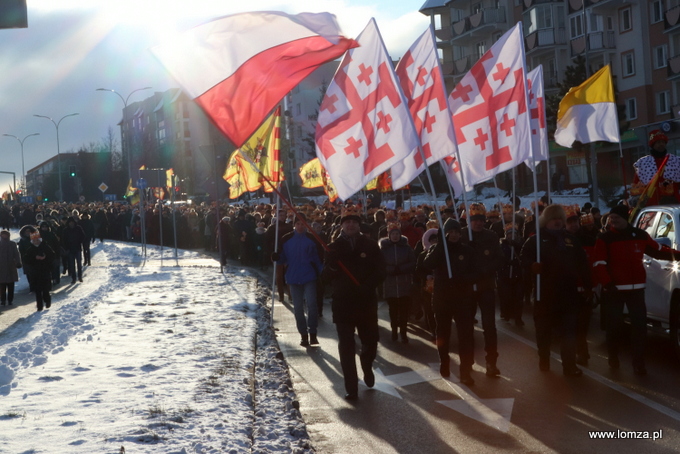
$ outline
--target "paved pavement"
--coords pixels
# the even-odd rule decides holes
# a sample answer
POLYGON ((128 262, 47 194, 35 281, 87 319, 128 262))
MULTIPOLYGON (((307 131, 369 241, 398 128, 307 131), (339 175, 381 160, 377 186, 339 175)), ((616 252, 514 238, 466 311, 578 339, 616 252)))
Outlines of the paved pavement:
POLYGON ((467 452, 476 453, 505 451, 524 452, 677 452, 680 441, 680 393, 676 385, 680 367, 670 353, 667 339, 652 337, 649 377, 634 377, 629 361, 622 356, 622 370, 612 372, 607 368, 603 334, 593 321, 591 349, 591 366, 580 379, 562 376, 559 354, 554 353, 550 372, 539 372, 530 313, 525 314, 526 327, 520 328, 498 319, 501 378, 488 378, 484 373, 483 334, 478 326, 475 331, 476 350, 473 377, 477 382, 471 388, 461 384, 457 377, 458 358, 454 327, 452 339, 452 377, 445 381, 438 373, 438 358, 435 346, 417 322, 409 324, 410 342, 406 344, 391 340, 386 303, 380 303, 380 341, 376 368, 376 386, 370 390, 360 381, 359 400, 352 404, 344 400, 344 390, 329 299, 325 301, 324 315, 319 325, 319 347, 300 348, 291 303, 274 303, 274 324, 281 349, 288 363, 302 413, 315 448, 322 453, 414 453, 467 452), (592 440, 589 431, 635 431, 635 434, 614 432, 618 439, 592 440), (656 440, 630 438, 643 435, 662 437, 656 440))

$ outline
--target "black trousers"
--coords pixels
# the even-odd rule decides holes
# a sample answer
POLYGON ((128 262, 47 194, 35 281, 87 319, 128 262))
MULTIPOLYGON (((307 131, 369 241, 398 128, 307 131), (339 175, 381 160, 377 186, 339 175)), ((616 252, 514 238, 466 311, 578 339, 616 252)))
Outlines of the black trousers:
POLYGON ((41 273, 37 273, 33 275, 33 287, 35 292, 37 307, 38 310, 42 310, 44 305, 49 306, 51 305, 51 296, 50 292, 51 288, 51 273, 48 271, 41 273))
POLYGON ((386 298, 389 308, 389 312, 391 327, 394 330, 399 329, 406 331, 408 321, 409 311, 411 303, 411 298, 407 295, 406 297, 392 298, 386 298))
POLYGON ((441 362, 448 362, 449 358, 451 327, 452 318, 455 322, 458 340, 458 346, 461 371, 470 371, 474 363, 474 319, 476 308, 474 304, 467 298, 464 300, 457 300, 455 304, 447 305, 437 304, 434 308, 434 314, 436 322, 436 344, 441 362))
POLYGON ((633 366, 644 366, 644 356, 647 330, 646 321, 646 306, 644 296, 644 289, 604 292, 602 303, 605 309, 606 319, 606 335, 609 359, 617 358, 620 349, 623 326, 623 312, 624 304, 627 308, 631 324, 631 343, 633 362, 633 366))
POLYGON ((14 281, 9 283, 4 283, 0 284, 0 300, 3 305, 7 302, 12 303, 14 298, 14 291, 15 285, 14 281))
POLYGON ((360 361, 362 369, 365 372, 372 369, 372 364, 377 355, 377 348, 379 337, 379 333, 377 319, 366 321, 362 320, 355 323, 336 323, 336 328, 338 336, 338 346, 341 366, 343 373, 346 393, 355 394, 358 392, 358 377, 355 357, 356 353, 355 329, 361 342, 360 361))
POLYGON ((547 300, 536 301, 534 309, 534 319, 536 330, 536 336, 539 358, 543 361, 549 361, 553 336, 561 340, 561 358, 564 371, 570 372, 576 369, 576 338, 578 305, 577 296, 569 301, 558 302, 547 300))

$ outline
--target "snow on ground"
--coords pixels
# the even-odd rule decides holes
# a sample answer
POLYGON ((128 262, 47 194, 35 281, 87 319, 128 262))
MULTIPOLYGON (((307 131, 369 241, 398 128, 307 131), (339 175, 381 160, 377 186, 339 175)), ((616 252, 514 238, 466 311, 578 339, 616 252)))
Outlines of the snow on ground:
POLYGON ((256 279, 243 270, 229 269, 222 275, 216 261, 196 253, 181 251, 178 260, 171 257, 174 251, 148 246, 146 258, 141 255, 139 246, 108 241, 93 248, 92 266, 85 269, 84 282, 56 293, 50 310, 32 313, 0 334, 0 453, 123 453, 168 453, 309 452, 311 443, 297 407, 288 371, 269 323, 266 292, 258 286, 256 279))

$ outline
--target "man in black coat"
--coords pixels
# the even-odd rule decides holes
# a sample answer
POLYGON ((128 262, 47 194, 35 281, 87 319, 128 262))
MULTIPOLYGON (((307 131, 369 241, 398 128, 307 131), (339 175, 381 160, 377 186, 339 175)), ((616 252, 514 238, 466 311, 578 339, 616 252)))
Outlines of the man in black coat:
POLYGON ((76 280, 76 270, 79 283, 83 281, 82 276, 82 245, 86 240, 86 236, 82 228, 76 222, 75 218, 69 216, 66 226, 62 232, 62 238, 61 236, 62 246, 68 255, 68 273, 72 280, 71 284, 75 284, 76 280))
POLYGON ((42 239, 38 231, 34 231, 30 235, 30 244, 26 250, 25 255, 25 261, 30 270, 30 279, 36 296, 37 310, 42 311, 43 307, 50 308, 51 304, 51 297, 50 293, 51 287, 51 276, 52 264, 55 255, 51 248, 42 239))
POLYGON ((355 341, 354 334, 356 330, 361 341, 360 363, 364 374, 364 383, 371 388, 375 382, 372 364, 377 354, 377 346, 379 338, 377 306, 377 288, 387 275, 384 258, 376 242, 360 232, 361 220, 357 212, 345 212, 341 219, 341 232, 338 238, 330 244, 326 254, 324 272, 331 281, 332 289, 332 303, 333 321, 336 325, 338 335, 340 360, 344 378, 346 392, 345 399, 354 400, 358 398, 358 378, 355 357, 355 341))

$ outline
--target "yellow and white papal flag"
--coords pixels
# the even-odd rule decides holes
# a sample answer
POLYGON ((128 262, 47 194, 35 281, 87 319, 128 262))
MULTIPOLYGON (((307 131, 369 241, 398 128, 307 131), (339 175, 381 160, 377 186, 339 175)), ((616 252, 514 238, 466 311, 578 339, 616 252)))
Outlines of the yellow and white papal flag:
POLYGON ((585 143, 597 141, 620 142, 619 124, 610 66, 606 65, 580 85, 571 89, 560 102, 557 118, 557 126, 554 136, 556 142, 560 145, 566 147, 571 147, 574 141, 585 143))

